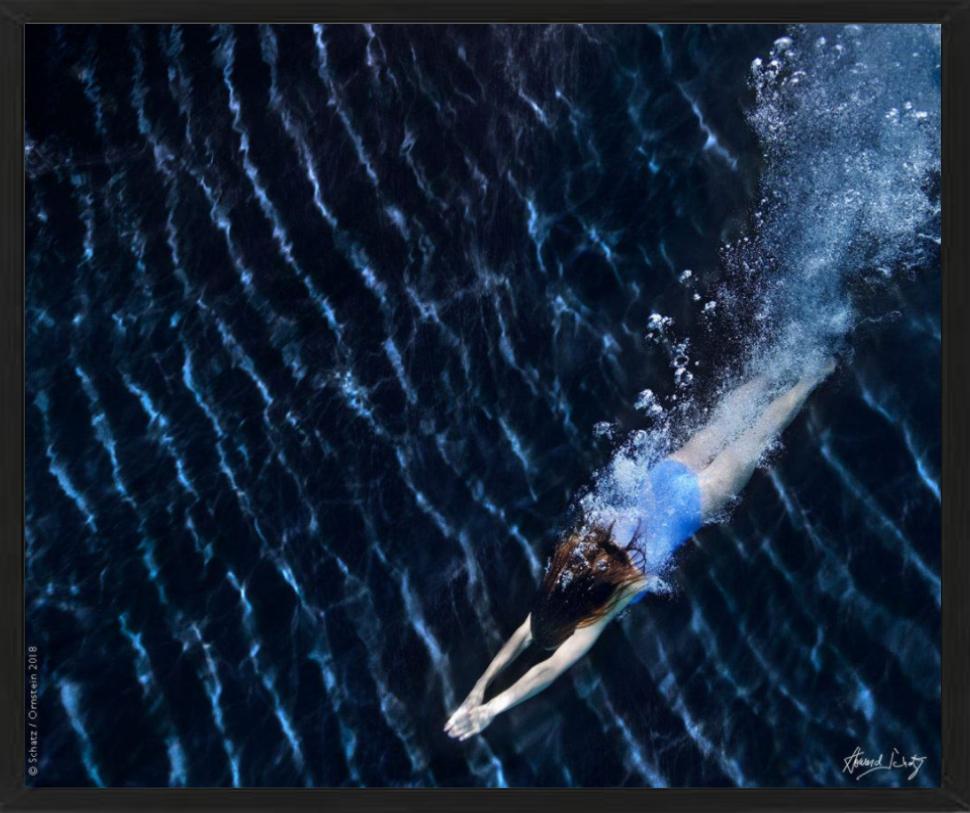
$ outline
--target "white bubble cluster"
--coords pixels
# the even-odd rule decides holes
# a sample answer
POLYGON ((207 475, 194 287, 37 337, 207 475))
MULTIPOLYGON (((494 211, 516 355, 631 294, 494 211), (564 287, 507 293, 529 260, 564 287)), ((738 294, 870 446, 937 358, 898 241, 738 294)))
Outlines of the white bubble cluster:
POLYGON ((752 361, 776 364, 831 352, 856 323, 860 304, 853 290, 874 280, 889 280, 899 271, 923 267, 932 256, 921 233, 939 233, 939 199, 934 189, 940 166, 940 27, 920 25, 793 26, 789 35, 776 41, 767 59, 753 63, 751 78, 757 101, 749 116, 763 149, 762 199, 753 217, 753 231, 725 252, 728 268, 759 283, 758 325, 750 339, 752 361))
POLYGON ((596 437, 610 437, 613 435, 614 427, 610 422, 604 421, 595 423, 593 427, 593 432, 596 437))
POLYGON ((647 330, 648 337, 653 338, 658 338, 664 336, 673 324, 673 318, 671 317, 662 315, 658 313, 652 313, 648 319, 647 330))
POLYGON ((663 414, 664 410, 657 397, 651 389, 645 389, 639 393, 634 405, 635 409, 655 418, 663 414))

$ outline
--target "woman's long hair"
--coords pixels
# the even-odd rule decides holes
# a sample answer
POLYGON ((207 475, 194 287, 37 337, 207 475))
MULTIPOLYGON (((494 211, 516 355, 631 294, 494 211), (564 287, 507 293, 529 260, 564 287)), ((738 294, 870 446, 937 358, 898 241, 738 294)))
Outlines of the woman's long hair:
POLYGON ((556 548, 550 560, 531 611, 531 632, 536 645, 546 649, 555 649, 579 627, 587 626, 607 614, 621 597, 624 588, 642 578, 644 574, 634 563, 636 535, 626 547, 617 546, 612 537, 612 526, 594 525, 569 534, 556 548))

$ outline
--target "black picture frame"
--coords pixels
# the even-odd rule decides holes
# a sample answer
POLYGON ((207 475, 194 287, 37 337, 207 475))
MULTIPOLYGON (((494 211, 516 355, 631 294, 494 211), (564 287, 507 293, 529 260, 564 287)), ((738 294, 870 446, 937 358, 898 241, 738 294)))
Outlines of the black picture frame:
MULTIPOLYGON (((473 0, 459 4, 430 0, 125 0, 0 0, 0 419, 0 782, 0 807, 12 810, 43 809, 211 808, 244 809, 318 808, 328 810, 586 810, 611 811, 650 808, 676 810, 968 810, 970 806, 970 431, 970 249, 970 0, 641 0, 473 0), (942 787, 931 789, 879 788, 813 789, 354 789, 33 789, 24 786, 24 321, 24 37, 26 25, 50 23, 112 23, 311 22, 668 22, 672 23, 825 22, 941 23, 942 27, 942 431, 942 787)), ((776 747, 790 749, 798 744, 779 742, 776 747)))

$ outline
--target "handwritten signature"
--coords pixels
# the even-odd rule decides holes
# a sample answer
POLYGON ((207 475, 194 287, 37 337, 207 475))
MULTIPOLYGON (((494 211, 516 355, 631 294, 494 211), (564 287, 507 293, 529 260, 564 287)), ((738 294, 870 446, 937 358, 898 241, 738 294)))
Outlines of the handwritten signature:
POLYGON ((906 780, 911 780, 915 777, 926 760, 927 756, 906 756, 894 747, 888 755, 888 761, 884 760, 884 754, 880 753, 878 757, 870 757, 857 745, 855 750, 843 760, 844 766, 842 772, 854 776, 857 781, 867 775, 876 771, 911 770, 906 780))

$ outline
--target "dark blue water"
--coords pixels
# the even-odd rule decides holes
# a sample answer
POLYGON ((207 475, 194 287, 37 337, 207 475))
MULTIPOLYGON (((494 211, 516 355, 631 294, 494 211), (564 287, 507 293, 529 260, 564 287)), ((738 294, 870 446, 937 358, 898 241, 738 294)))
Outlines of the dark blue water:
MULTIPOLYGON (((779 102, 750 81, 752 59, 767 59, 780 27, 68 27, 27 29, 27 640, 40 654, 38 785, 216 786, 431 785, 675 786, 936 785, 940 777, 940 291, 937 223, 904 195, 939 203, 932 172, 916 176, 927 123, 899 89, 903 137, 858 148, 868 133, 812 134, 813 111, 793 85, 779 102), (703 529, 672 563, 672 593, 651 595, 608 629, 590 655, 545 692, 497 719, 482 737, 459 745, 441 732, 445 719, 527 611, 543 561, 619 444, 637 430, 679 436, 649 405, 685 422, 754 348, 788 355, 824 334, 840 346, 843 361, 756 475, 727 523, 703 529), (854 747, 927 756, 916 778, 896 769, 856 780, 841 771, 854 747), (768 134, 752 110, 799 126, 768 134), (806 255, 841 273, 815 283, 806 255), (674 320, 650 331, 651 315, 674 320)), ((884 121, 873 92, 842 92, 855 74, 808 60, 805 82, 848 105, 828 111, 840 122, 884 121)), ((912 50, 892 33, 885 54, 912 50)))

